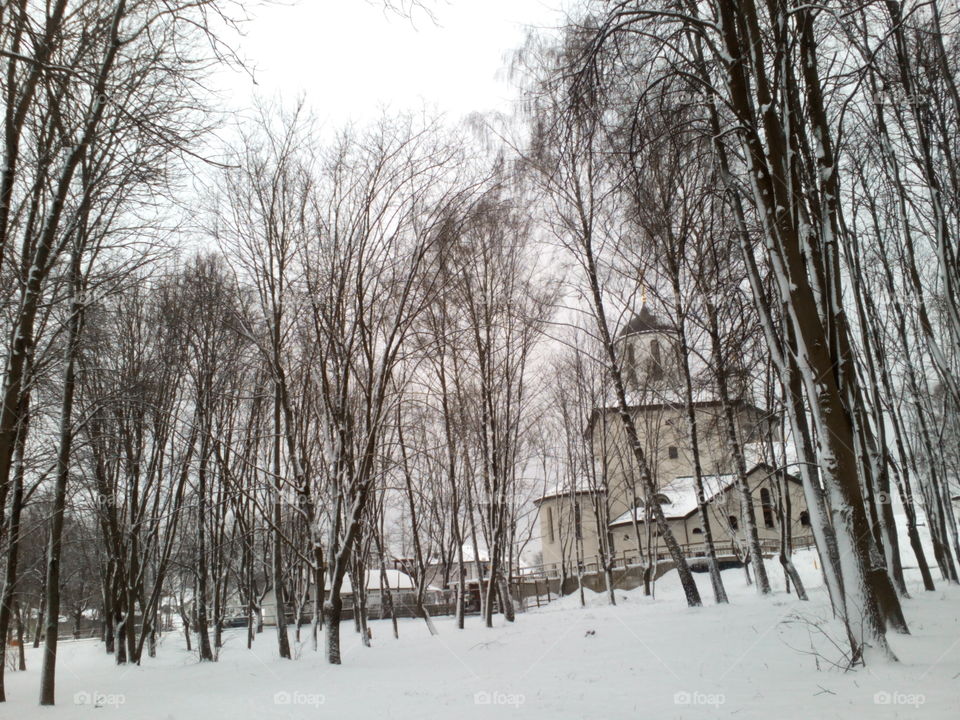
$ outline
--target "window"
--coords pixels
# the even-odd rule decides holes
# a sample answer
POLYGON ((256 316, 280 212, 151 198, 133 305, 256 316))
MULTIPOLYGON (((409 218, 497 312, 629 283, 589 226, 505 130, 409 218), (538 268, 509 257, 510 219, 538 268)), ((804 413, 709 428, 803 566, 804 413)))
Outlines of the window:
POLYGON ((669 459, 678 459, 679 454, 678 451, 678 447, 674 446, 668 446, 668 455, 669 459))
POLYGON ((551 507, 546 507, 546 516, 547 536, 548 542, 553 543, 555 542, 555 538, 553 520, 553 515, 551 507))
POLYGON ((760 493, 764 524, 766 528, 774 528, 774 508, 772 503, 770 491, 766 488, 762 488, 760 493))
POLYGON ((697 534, 703 534, 703 530, 698 527, 696 527, 692 529, 692 534, 696 535, 697 534))
POLYGON ((579 503, 574 503, 574 513, 575 535, 576 539, 582 539, 582 525, 581 508, 579 503))
POLYGON ((805 510, 800 513, 799 517, 799 521, 802 527, 810 527, 810 517, 808 511, 805 510))
POLYGON ((737 516, 731 515, 728 519, 730 527, 734 531, 738 530, 739 522, 737 516))
POLYGON ((625 362, 626 380, 629 387, 637 387, 636 364, 633 344, 628 340, 626 344, 626 358, 625 362))
POLYGON ((661 362, 661 357, 659 343, 655 338, 650 341, 649 349, 650 355, 650 375, 652 379, 657 379, 663 376, 663 370, 661 362))

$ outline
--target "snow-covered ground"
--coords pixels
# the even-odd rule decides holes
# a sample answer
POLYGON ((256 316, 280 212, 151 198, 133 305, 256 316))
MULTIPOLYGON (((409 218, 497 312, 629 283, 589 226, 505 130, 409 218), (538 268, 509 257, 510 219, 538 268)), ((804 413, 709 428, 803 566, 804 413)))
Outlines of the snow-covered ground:
MULTIPOLYGON (((873 657, 866 668, 844 673, 830 664, 840 656, 832 641, 843 647, 839 626, 831 620, 824 592, 814 587, 811 602, 803 603, 783 593, 780 569, 767 563, 780 591, 763 600, 745 585, 742 569, 723 572, 732 603, 725 607, 712 606, 707 575, 696 575, 707 605, 699 609, 686 609, 674 573, 660 579, 655 600, 643 598, 640 591, 617 592, 618 607, 608 607, 605 596, 589 593, 585 609, 575 595, 518 616, 517 622, 486 629, 472 616, 465 631, 457 631, 449 618, 438 619, 439 636, 430 638, 422 621, 401 620, 399 641, 392 639, 389 622, 373 622, 373 648, 363 648, 349 623, 343 624, 344 665, 331 668, 304 643, 296 649, 297 660, 283 662, 276 657, 275 630, 267 629, 250 652, 244 646, 243 631, 231 631, 218 663, 199 664, 195 654, 186 652, 181 634, 167 634, 157 656, 138 667, 116 667, 95 641, 64 642, 59 646, 57 708, 37 707, 39 653, 30 649, 27 673, 7 673, 9 704, 0 707, 1 718, 242 719, 299 718, 640 718, 861 718, 957 718, 960 714, 960 591, 952 587, 925 594, 915 584, 905 607, 913 635, 890 637, 901 662, 893 665, 873 657)), ((798 554, 798 562, 811 586, 820 580, 810 552, 798 554)))

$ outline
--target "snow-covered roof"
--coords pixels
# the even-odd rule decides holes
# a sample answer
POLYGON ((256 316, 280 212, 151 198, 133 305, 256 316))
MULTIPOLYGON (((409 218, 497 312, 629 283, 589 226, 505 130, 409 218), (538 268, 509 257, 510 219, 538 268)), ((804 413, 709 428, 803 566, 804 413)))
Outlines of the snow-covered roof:
MULTIPOLYGON (((416 588, 410 575, 399 570, 389 568, 382 571, 386 577, 388 587, 392 590, 411 590, 416 588)), ((381 590, 381 569, 371 569, 366 571, 366 590, 381 590)), ((341 592, 348 595, 353 591, 349 575, 344 577, 341 592)), ((325 582, 325 589, 329 590, 330 586, 329 575, 325 582)))
MULTIPOLYGON (((661 506, 667 519, 679 519, 687 517, 698 508, 695 478, 691 476, 675 477, 669 484, 661 487, 659 494, 665 498, 668 502, 662 502, 661 506)), ((728 488, 734 483, 736 476, 731 474, 721 475, 702 476, 706 501, 709 502, 728 488)), ((632 523, 635 519, 639 522, 644 522, 645 515, 643 503, 641 505, 626 512, 611 522, 609 526, 614 526, 632 523)))
MULTIPOLYGON (((635 416, 648 415, 652 413, 656 415, 662 412, 681 414, 685 406, 685 401, 679 392, 667 389, 663 391, 658 390, 654 397, 648 392, 628 394, 628 410, 635 416)), ((722 405, 710 389, 696 393, 693 405, 696 410, 709 415, 715 415, 718 420, 722 415, 722 405)), ((616 404, 596 407, 592 411, 585 430, 587 434, 591 433, 595 424, 606 416, 606 422, 619 424, 620 420, 614 418, 620 414, 620 407, 616 404)), ((736 411, 756 416, 754 422, 762 420, 770 421, 775 415, 746 400, 737 400, 732 402, 736 411)))
MULTIPOLYGON (((401 590, 410 591, 417 589, 410 575, 399 570, 389 568, 384 570, 389 589, 393 591, 401 590)), ((379 591, 381 587, 381 572, 379 568, 366 570, 366 590, 371 591, 379 591)), ((342 582, 341 591, 342 595, 353 595, 353 589, 349 574, 345 575, 342 582)), ((264 606, 275 606, 275 594, 273 588, 266 593, 264 601, 264 606)), ((330 591, 330 577, 326 574, 325 581, 325 590, 330 591)), ((441 589, 431 585, 426 588, 430 591, 441 591, 441 589)), ((312 597, 312 592, 308 592, 307 597, 312 597)))
POLYGON ((533 504, 538 504, 544 500, 557 497, 598 493, 602 492, 600 488, 591 490, 586 488, 572 490, 568 487, 556 486, 551 489, 545 491, 543 495, 533 500, 533 504))
MULTIPOLYGON (((628 410, 633 413, 655 410, 684 410, 686 400, 681 397, 670 397, 670 393, 664 393, 663 397, 659 397, 635 404, 628 402, 628 410)), ((722 403, 710 388, 694 391, 693 407, 698 410, 705 410, 713 408, 719 417, 722 413, 722 403)), ((770 412, 747 400, 734 400, 730 402, 736 410, 742 410, 756 413, 762 417, 771 416, 770 412)), ((593 407, 591 421, 602 414, 619 415, 620 409, 618 404, 599 407, 593 407)))
MULTIPOLYGON (((639 388, 627 388, 625 397, 630 409, 637 412, 645 412, 685 408, 686 400, 686 389, 667 385, 665 386, 646 386, 639 388)), ((692 401, 700 410, 716 406, 718 416, 721 411, 719 394, 713 387, 696 387, 692 389, 692 401)))
POLYGON ((470 543, 465 543, 463 546, 463 557, 465 562, 474 562, 478 560, 481 562, 489 562, 490 558, 487 549, 481 545, 479 553, 475 551, 474 546, 470 543))

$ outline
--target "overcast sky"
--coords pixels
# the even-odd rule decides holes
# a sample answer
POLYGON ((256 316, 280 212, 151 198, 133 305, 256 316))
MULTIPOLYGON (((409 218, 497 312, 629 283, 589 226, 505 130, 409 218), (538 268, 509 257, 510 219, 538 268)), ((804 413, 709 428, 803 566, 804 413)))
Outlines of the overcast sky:
POLYGON ((311 108, 321 120, 338 127, 350 119, 362 122, 376 118, 384 107, 394 110, 425 107, 441 111, 455 120, 473 111, 510 110, 515 95, 506 79, 505 69, 510 52, 522 43, 526 26, 555 26, 559 21, 561 0, 426 0, 435 15, 435 22, 418 11, 411 20, 389 12, 376 0, 301 0, 288 6, 258 7, 239 44, 240 54, 254 64, 256 84, 240 73, 231 73, 222 80, 232 105, 243 108, 256 93, 268 98, 282 97, 288 104, 304 93, 311 108))

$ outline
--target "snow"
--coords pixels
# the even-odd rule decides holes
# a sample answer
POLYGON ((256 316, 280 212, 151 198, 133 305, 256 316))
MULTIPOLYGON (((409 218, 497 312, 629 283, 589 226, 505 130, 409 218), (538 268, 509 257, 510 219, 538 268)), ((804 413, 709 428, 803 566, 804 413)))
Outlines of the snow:
MULTIPOLYGON (((740 583, 741 571, 727 571, 724 578, 734 597, 732 606, 685 610, 675 578, 662 578, 653 601, 636 592, 618 592, 618 608, 607 607, 605 595, 589 593, 587 608, 581 609, 576 595, 521 616, 516 624, 485 630, 474 616, 463 633, 455 630, 448 619, 439 619, 440 636, 431 639, 420 621, 402 621, 400 641, 391 639, 387 624, 373 621, 374 648, 362 648, 348 624, 344 626, 344 667, 328 667, 305 646, 298 647, 299 661, 275 659, 275 639, 270 631, 259 637, 252 653, 243 648, 242 632, 231 633, 219 663, 199 665, 177 634, 166 636, 159 658, 131 668, 115 668, 93 641, 68 642, 61 645, 58 710, 45 713, 52 717, 111 717, 163 718, 240 717, 275 718, 304 717, 316 710, 340 717, 487 717, 498 704, 525 718, 632 717, 643 711, 647 717, 709 717, 719 713, 740 718, 795 717, 843 718, 912 716, 922 698, 919 717, 951 717, 958 658, 948 653, 960 629, 950 610, 960 595, 953 589, 907 602, 915 635, 893 640, 903 666, 873 665, 866 671, 845 674, 825 668, 818 672, 808 651, 812 640, 830 658, 829 645, 812 636, 802 617, 819 620, 828 615, 822 595, 806 606, 781 594, 766 602, 740 583), (874 698, 891 700, 889 708, 875 703, 874 698)), ((27 673, 9 675, 12 717, 33 717, 39 656, 31 650, 27 673)), ((697 577, 705 596, 708 590, 705 574, 697 577)), ((827 622, 834 637, 839 628, 827 622)))
POLYGON ((145 658, 142 666, 116 667, 96 641, 63 641, 59 648, 56 709, 37 707, 41 651, 28 649, 28 672, 7 674, 8 702, 1 715, 13 718, 136 718, 140 720, 187 720, 225 717, 262 720, 321 717, 366 718, 488 718, 496 716, 558 720, 569 718, 736 718, 740 720, 780 718, 854 719, 956 718, 960 668, 960 589, 938 582, 938 591, 925 594, 909 569, 911 599, 904 604, 912 635, 888 637, 901 663, 888 663, 870 655, 868 667, 845 673, 832 667, 843 644, 840 626, 832 619, 813 551, 797 552, 794 560, 812 595, 806 604, 783 592, 782 572, 767 561, 777 592, 764 599, 746 584, 740 568, 722 572, 732 604, 712 606, 708 574, 694 574, 706 606, 688 610, 675 572, 657 581, 654 598, 643 597, 641 590, 616 592, 617 607, 609 607, 605 594, 586 592, 586 607, 580 608, 578 593, 518 615, 517 623, 507 624, 498 615, 494 629, 483 628, 479 616, 467 616, 467 629, 458 632, 451 618, 436 618, 439 635, 431 638, 422 620, 401 620, 399 641, 392 639, 389 622, 372 621, 373 647, 363 648, 349 621, 342 626, 343 666, 328 666, 306 641, 295 646, 295 661, 277 659, 275 633, 268 628, 247 651, 242 630, 230 630, 218 663, 198 663, 196 653, 186 653, 181 632, 164 635, 157 658, 145 658))

